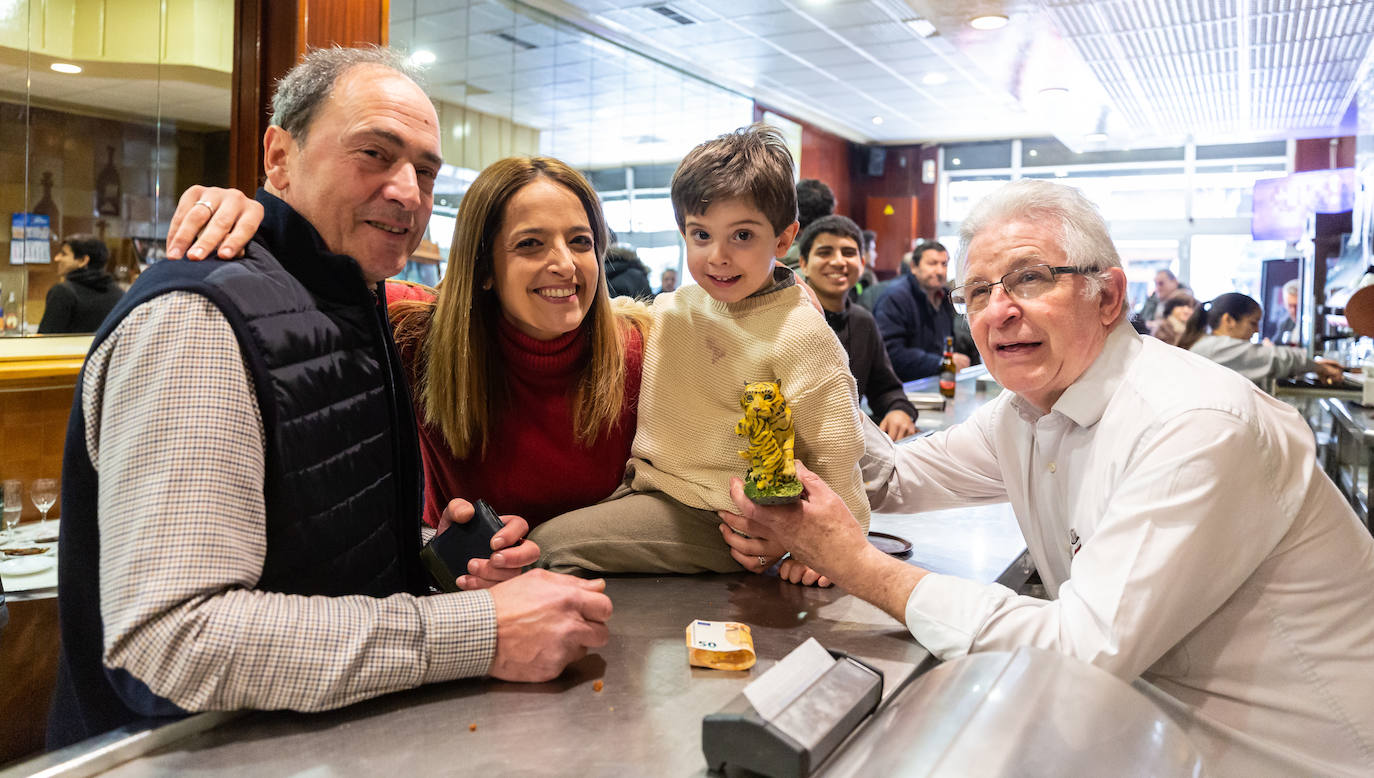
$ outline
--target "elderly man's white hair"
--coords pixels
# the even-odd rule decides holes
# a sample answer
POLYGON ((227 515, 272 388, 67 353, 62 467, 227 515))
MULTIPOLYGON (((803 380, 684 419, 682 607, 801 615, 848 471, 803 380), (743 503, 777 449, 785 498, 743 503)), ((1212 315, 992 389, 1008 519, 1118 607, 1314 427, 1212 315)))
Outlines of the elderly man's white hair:
MULTIPOLYGON (((1107 226, 1096 206, 1075 188, 1041 179, 1021 179, 999 188, 978 202, 960 225, 960 246, 956 266, 959 283, 963 283, 970 243, 983 231, 1014 221, 1039 222, 1051 221, 1059 226, 1060 245, 1066 255, 1067 264, 1077 268, 1102 270, 1122 267, 1121 259, 1110 236, 1107 226)), ((1084 275, 1087 282, 1086 295, 1093 298, 1100 293, 1109 273, 1089 273, 1084 275)), ((1129 301, 1123 294, 1122 311, 1129 313, 1129 301)))

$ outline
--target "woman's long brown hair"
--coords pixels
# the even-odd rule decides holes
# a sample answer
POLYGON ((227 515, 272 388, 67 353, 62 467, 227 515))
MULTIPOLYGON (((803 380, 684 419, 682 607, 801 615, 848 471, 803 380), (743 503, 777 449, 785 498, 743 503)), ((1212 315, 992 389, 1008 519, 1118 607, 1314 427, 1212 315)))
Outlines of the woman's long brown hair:
POLYGON ((591 355, 577 383, 573 420, 578 441, 589 446, 602 431, 618 423, 625 400, 625 328, 633 326, 645 332, 649 314, 643 305, 612 305, 603 268, 609 235, 598 197, 583 176, 556 158, 514 157, 496 161, 479 175, 460 202, 446 273, 432 302, 402 300, 389 307, 399 347, 413 355, 412 381, 423 421, 440 431, 455 457, 484 456, 500 401, 505 395, 502 385, 506 371, 497 341, 501 308, 495 290, 493 249, 507 203, 522 187, 542 176, 573 191, 584 207, 593 236, 599 271, 593 298, 585 320, 590 322, 591 355))

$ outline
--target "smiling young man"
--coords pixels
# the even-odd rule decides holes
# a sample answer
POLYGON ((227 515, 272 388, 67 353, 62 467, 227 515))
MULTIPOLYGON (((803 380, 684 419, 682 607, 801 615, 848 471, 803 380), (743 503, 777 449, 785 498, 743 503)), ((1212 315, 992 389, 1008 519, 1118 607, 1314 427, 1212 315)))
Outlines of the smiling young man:
POLYGON ((863 258, 858 242, 862 235, 856 223, 844 216, 830 215, 816 220, 804 230, 800 239, 799 268, 824 309, 826 320, 848 355, 851 372, 855 379, 859 395, 867 398, 870 410, 880 429, 895 441, 916 433, 917 411, 907 398, 901 382, 894 373, 871 313, 852 301, 851 293, 863 269, 863 258))
POLYGON ((1125 274, 1102 217, 1078 191, 1048 181, 1024 180, 1005 186, 976 206, 961 226, 962 283, 952 294, 967 309, 974 339, 992 375, 1007 389, 964 423, 893 449, 894 475, 869 493, 877 510, 907 513, 1010 500, 1051 601, 1022 597, 1004 588, 934 573, 885 556, 869 544, 821 478, 798 466, 809 497, 789 508, 756 507, 735 487, 736 514, 723 517, 741 531, 779 539, 803 562, 903 621, 916 638, 941 659, 1026 645, 1057 651, 1103 668, 1124 679, 1144 678, 1142 688, 1189 729, 1211 774, 1369 774, 1374 766, 1374 541, 1316 461, 1314 438, 1301 416, 1230 370, 1134 331, 1126 319, 1125 274))

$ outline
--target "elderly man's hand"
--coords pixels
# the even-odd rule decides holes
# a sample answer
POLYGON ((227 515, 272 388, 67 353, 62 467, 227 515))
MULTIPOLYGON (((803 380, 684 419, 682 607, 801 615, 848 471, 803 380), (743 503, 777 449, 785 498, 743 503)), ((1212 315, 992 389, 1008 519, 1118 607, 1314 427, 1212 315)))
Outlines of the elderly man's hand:
POLYGON ((497 645, 489 675, 507 681, 542 682, 556 678, 568 664, 585 656, 589 648, 603 646, 608 640, 607 622, 612 614, 612 602, 604 593, 605 583, 603 579, 585 580, 537 569, 491 587, 491 594, 497 621, 497 645))
POLYGON ((863 555, 869 544, 863 531, 842 499, 818 476, 798 461, 795 470, 805 489, 802 500, 788 505, 758 506, 744 494, 742 482, 737 478, 731 480, 731 495, 739 512, 735 514, 724 511, 720 512, 722 519, 746 532, 771 538, 789 551, 798 561, 827 578, 843 585, 845 575, 863 555))
MULTIPOLYGON (((456 580, 457 586, 464 591, 487 588, 495 584, 515 577, 526 567, 535 563, 540 553, 538 546, 531 541, 520 542, 529 531, 528 523, 522 517, 511 515, 502 515, 503 528, 492 537, 491 546, 494 552, 489 559, 471 559, 468 563, 468 574, 459 576, 456 580)), ((475 515, 474 507, 465 499, 458 498, 450 501, 439 521, 436 536, 443 533, 452 525, 466 523, 475 515)))
POLYGON ((197 186, 190 187, 182 196, 170 222, 166 253, 167 258, 201 260, 217 254, 220 259, 229 259, 240 255, 255 233, 264 216, 263 206, 238 190, 197 186))
POLYGON ((897 441, 916 433, 917 429, 915 422, 910 415, 903 410, 898 409, 888 412, 878 424, 879 428, 893 441, 897 441))

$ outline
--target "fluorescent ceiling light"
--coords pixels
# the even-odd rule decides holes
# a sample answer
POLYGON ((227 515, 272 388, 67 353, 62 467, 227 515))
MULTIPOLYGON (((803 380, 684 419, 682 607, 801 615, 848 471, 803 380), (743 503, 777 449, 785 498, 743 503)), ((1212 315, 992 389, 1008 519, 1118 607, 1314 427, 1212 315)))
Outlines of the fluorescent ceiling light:
POLYGON ((58 73, 71 74, 78 74, 82 72, 82 68, 80 66, 70 63, 57 62, 50 65, 50 69, 58 73))
POLYGON ((1091 142, 1104 142, 1109 138, 1106 132, 1094 132, 1093 133, 1089 133, 1084 136, 1084 140, 1091 142))
POLYGON ((412 64, 419 66, 426 66, 434 63, 437 58, 434 52, 426 49, 418 49, 411 54, 409 58, 412 64))
POLYGON ((949 79, 948 75, 942 72, 933 71, 925 74, 922 78, 922 83, 926 85, 938 85, 946 83, 949 79))
POLYGON ((905 20, 905 24, 913 31, 923 38, 928 38, 934 36, 938 32, 933 23, 926 19, 922 18, 905 20))
POLYGON ((987 31, 999 29, 1007 25, 1009 20, 1007 16, 998 14, 976 16, 969 21, 969 25, 974 29, 987 31))

